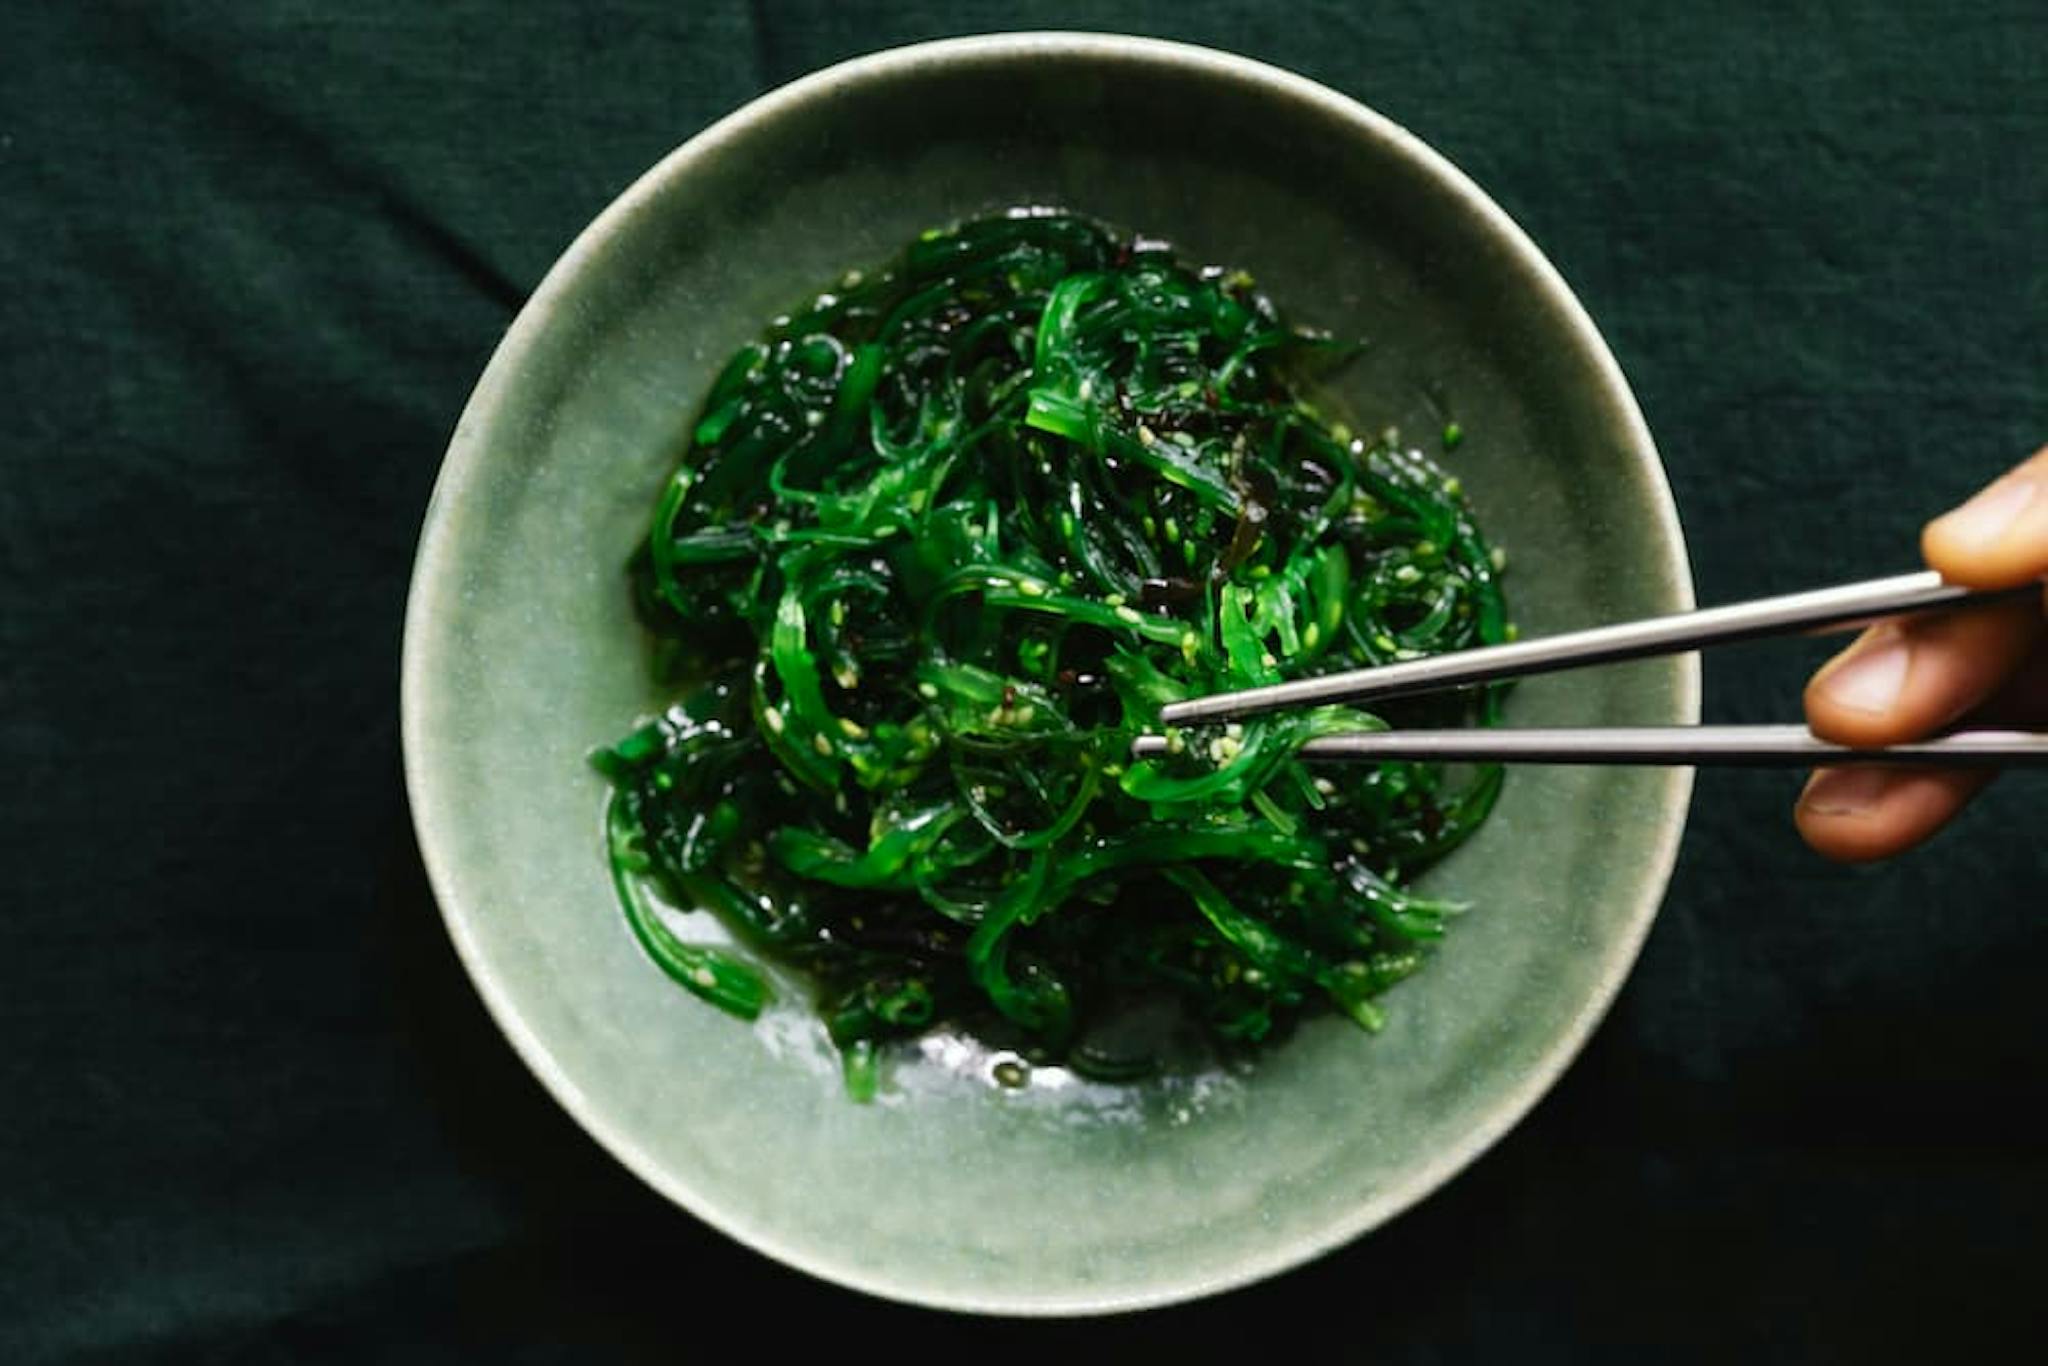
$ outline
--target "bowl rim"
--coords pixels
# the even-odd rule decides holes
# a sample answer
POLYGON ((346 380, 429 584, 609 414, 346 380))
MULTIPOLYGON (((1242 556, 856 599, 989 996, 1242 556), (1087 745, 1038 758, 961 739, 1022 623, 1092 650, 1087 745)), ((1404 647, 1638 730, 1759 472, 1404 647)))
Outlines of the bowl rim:
MULTIPOLYGON (((1683 611, 1696 605, 1684 534, 1664 468, 1636 399, 1605 340, 1556 268, 1515 221, 1460 169, 1401 125, 1347 95, 1269 63, 1200 45, 1120 34, 1043 30, 976 35, 908 44, 841 61, 770 90, 704 128, 639 176, 586 226, 546 273, 495 347, 457 422, 426 508, 408 590, 402 641, 400 712, 405 788, 421 856, 440 914, 466 973, 494 1022, 555 1101, 606 1151, 660 1195, 747 1247, 820 1279, 888 1300, 955 1311, 1042 1317, 1122 1312, 1179 1303, 1255 1283, 1319 1257, 1407 1211, 1461 1172, 1525 1117, 1580 1053, 1631 971, 1668 888, 1694 788, 1692 769, 1664 770, 1663 816, 1644 864, 1638 899, 1589 996, 1531 1069, 1498 1097, 1472 1130, 1315 1233, 1240 1259, 1228 1272, 1139 1289, 1027 1294, 934 1292, 863 1264, 857 1256, 798 1246, 726 1212, 711 1192, 670 1171, 602 1113, 521 1016, 510 990, 491 973, 473 933, 461 873, 439 833, 449 804, 428 757, 438 748, 428 724, 434 620, 428 587, 449 573, 450 522, 456 497, 488 455, 480 434, 544 329, 594 259, 673 182, 756 127, 848 87, 876 83, 929 65, 1034 58, 1137 61, 1241 83, 1278 99, 1309 106, 1410 163, 1456 199, 1531 276, 1594 369, 1631 452, 1665 551, 1658 574, 1683 611)), ((1700 661, 1683 656, 1673 694, 1684 721, 1699 721, 1700 661)))

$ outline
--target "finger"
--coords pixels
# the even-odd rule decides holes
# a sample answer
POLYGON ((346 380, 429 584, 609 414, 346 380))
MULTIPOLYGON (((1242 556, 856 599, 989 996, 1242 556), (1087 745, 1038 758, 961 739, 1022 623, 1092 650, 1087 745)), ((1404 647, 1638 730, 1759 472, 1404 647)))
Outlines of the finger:
POLYGON ((2011 587, 2048 577, 2048 446, 1951 512, 1929 523, 1922 534, 1922 550, 1928 564, 1952 582, 1980 589, 2011 587))
POLYGON ((1795 824, 1807 844, 1826 857, 1843 862, 1863 862, 1891 857, 1926 840, 1962 809, 1996 774, 1986 770, 1940 770, 1894 769, 1860 765, 1818 770, 1806 786, 1795 809, 1795 824))
POLYGON ((1804 703, 1810 729, 1826 740, 1856 746, 1877 746, 1921 738, 1954 722, 2003 687, 2033 652, 2045 629, 2039 606, 2029 600, 1881 623, 1865 632, 1855 643, 1817 672, 1805 690, 1804 703))
MULTIPOLYGON (((1824 855, 1843 861, 1862 861, 1886 857, 1923 841, 1962 808, 1993 776, 1983 771, 1919 771, 1858 767, 1823 770, 1813 775, 1795 810, 1795 822, 1809 844, 1824 855)), ((1968 724, 2032 728, 2048 721, 2048 638, 2043 638, 2020 668, 1968 717, 1968 724)))

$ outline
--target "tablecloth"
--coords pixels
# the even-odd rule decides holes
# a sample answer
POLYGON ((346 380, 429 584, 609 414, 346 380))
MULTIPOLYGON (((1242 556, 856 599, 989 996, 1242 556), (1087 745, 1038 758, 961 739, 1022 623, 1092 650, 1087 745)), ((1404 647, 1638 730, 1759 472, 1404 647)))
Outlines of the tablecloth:
MULTIPOLYGON (((1197 1305, 1098 1323, 1000 1325, 885 1305, 803 1278, 732 1244, 641 1188, 549 1101, 488 1023, 435 918, 406 817, 394 718, 401 610, 418 523, 454 418, 503 328, 559 250, 618 190, 680 141, 763 90, 841 57, 930 36, 1016 27, 1107 28, 1214 44, 1302 71, 1402 121, 1474 175, 1550 254, 1610 338, 1662 445, 1707 602, 1910 568, 1918 523, 2048 437, 2048 10, 2036 0, 1790 5, 1144 0, 1127 3, 247 2, 14 6, 0 14, 0 745, 5 767, 0 953, 0 1357, 8 1361, 443 1362, 776 1359, 788 1351, 1112 1355, 1238 1351, 1403 1362, 2020 1359, 2048 1276, 2048 1104, 2048 904, 2041 779, 2010 778, 1933 846, 1878 871, 1826 866, 1793 838, 1791 774, 1703 773, 1672 892, 1625 993, 1564 1082, 1495 1150, 1416 1211, 1308 1269, 1197 1305)), ((1715 654, 1707 666, 1708 720, 1785 720, 1821 645, 1782 642, 1715 654)))

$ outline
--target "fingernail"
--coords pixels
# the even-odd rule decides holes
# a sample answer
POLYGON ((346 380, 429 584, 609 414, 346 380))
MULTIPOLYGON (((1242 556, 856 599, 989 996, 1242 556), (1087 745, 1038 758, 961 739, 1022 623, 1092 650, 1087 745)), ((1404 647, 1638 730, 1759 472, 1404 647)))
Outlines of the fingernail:
POLYGON ((1956 509, 1936 520, 1947 533, 1979 547, 1994 545, 2035 498, 2038 486, 2036 479, 2015 475, 1999 480, 1956 509))
POLYGON ((1872 767, 1846 767, 1823 770, 1817 773, 1800 799, 1800 805, 1814 814, 1830 816, 1859 816, 1876 809, 1889 785, 1891 775, 1884 769, 1872 767))
POLYGON ((1895 631, 1883 630, 1873 640, 1846 656, 1828 670, 1821 679, 1822 690, 1839 705, 1855 711, 1879 715, 1889 712, 1903 691, 1910 664, 1910 648, 1895 631))

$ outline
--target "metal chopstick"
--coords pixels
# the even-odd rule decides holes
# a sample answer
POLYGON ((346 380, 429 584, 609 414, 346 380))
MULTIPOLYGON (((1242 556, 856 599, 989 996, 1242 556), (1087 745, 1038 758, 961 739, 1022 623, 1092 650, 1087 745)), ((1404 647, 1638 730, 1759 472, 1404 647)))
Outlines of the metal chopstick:
MULTIPOLYGON (((1766 767, 1856 764, 1971 766, 2048 766, 2048 734, 1993 730, 1959 732, 1924 741, 1883 748, 1851 748, 1818 740, 1802 725, 1742 725, 1698 727, 1518 728, 1365 732, 1328 736, 1308 741, 1299 752, 1305 759, 1449 762, 1529 762, 1580 765, 1664 764, 1766 767)), ((1149 735, 1136 738, 1132 750, 1141 757, 1168 752, 1166 736, 1149 735)))
POLYGON ((1989 592, 1976 592, 1947 584, 1933 570, 1557 635, 1185 700, 1162 707, 1161 722, 1170 725, 1240 716, 1283 708, 1384 699, 1581 666, 1672 653, 1719 643, 1862 623, 1888 616, 1981 604, 2041 593, 2040 584, 1989 592))

